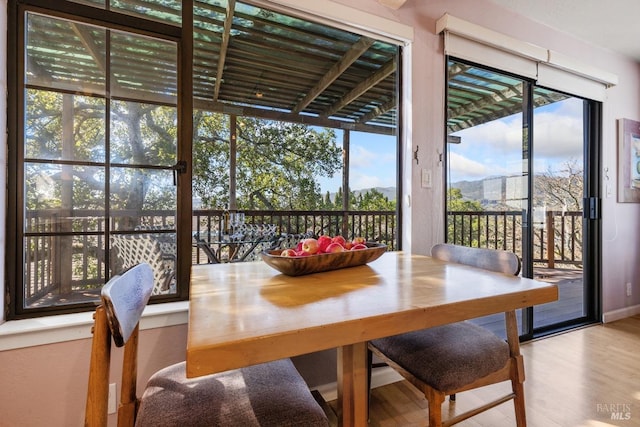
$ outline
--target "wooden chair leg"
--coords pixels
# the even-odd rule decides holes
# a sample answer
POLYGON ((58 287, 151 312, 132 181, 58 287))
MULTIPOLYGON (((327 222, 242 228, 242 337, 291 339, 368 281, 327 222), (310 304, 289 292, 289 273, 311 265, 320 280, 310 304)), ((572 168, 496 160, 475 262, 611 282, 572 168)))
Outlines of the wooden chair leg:
POLYGON ((524 363, 522 355, 520 353, 516 315, 514 311, 505 312, 505 319, 507 334, 507 339, 510 351, 510 357, 515 360, 511 374, 512 389, 515 395, 514 400, 514 404, 517 427, 526 427, 526 412, 525 405, 524 388, 523 384, 525 379, 524 363))
POLYGON ((440 393, 434 390, 428 390, 425 396, 428 400, 429 418, 429 427, 442 427, 442 405, 446 397, 443 393, 440 393))
POLYGON ((134 426, 138 406, 137 391, 137 356, 139 333, 139 324, 132 333, 124 348, 121 395, 120 393, 120 404, 118 410, 118 426, 134 426))
POLYGON ((108 417, 108 401, 107 397, 108 393, 111 344, 111 334, 108 326, 106 313, 103 306, 99 306, 94 315, 95 322, 92 331, 93 335, 88 387, 88 391, 85 414, 85 426, 106 426, 108 417))
POLYGON ((515 395, 514 400, 514 404, 516 420, 516 425, 519 427, 526 427, 526 412, 525 407, 524 388, 523 383, 516 381, 512 381, 512 387, 515 395))
POLYGON ((370 416, 371 408, 370 410, 371 402, 371 383, 373 363, 373 354, 371 350, 367 348, 367 389, 368 393, 367 400, 368 398, 367 409, 367 420, 370 421, 370 416))

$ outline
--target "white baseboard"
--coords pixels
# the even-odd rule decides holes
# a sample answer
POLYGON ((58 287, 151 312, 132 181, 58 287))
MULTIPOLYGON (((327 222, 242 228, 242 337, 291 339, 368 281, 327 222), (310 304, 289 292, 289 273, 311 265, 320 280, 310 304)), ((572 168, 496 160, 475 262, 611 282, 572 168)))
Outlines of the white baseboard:
MULTIPOLYGON (((400 381, 403 379, 393 368, 386 366, 387 367, 376 368, 372 370, 371 387, 374 388, 400 381)), ((324 384, 313 388, 318 391, 326 402, 332 401, 337 399, 337 384, 333 382, 334 383, 324 384)))
POLYGON ((607 323, 640 314, 640 305, 636 305, 627 307, 620 309, 611 311, 604 313, 602 317, 603 323, 607 323))

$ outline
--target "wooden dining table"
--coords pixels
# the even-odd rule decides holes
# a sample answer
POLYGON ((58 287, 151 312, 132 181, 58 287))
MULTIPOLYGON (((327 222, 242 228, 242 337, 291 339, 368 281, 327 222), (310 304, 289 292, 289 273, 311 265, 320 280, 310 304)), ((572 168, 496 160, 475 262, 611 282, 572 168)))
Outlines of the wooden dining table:
POLYGON ((400 252, 387 252, 378 259, 366 265, 294 277, 284 275, 260 261, 256 262, 193 266, 191 275, 186 370, 189 378, 332 348, 338 348, 338 417, 342 426, 367 426, 368 397, 367 370, 367 342, 372 339, 518 309, 558 300, 558 291, 555 285, 530 279, 505 275, 423 256, 400 252))

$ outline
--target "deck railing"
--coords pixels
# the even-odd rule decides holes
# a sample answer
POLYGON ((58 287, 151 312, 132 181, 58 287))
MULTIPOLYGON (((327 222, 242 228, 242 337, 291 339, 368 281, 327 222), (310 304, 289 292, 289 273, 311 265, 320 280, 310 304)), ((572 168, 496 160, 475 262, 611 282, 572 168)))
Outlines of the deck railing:
MULTIPOLYGON (((107 268, 105 224, 103 211, 47 209, 27 212, 25 227, 25 303, 29 305, 50 293, 62 294, 99 287, 105 281, 107 268)), ((390 250, 396 250, 397 217, 394 211, 245 211, 245 222, 249 224, 276 224, 276 234, 298 234, 309 232, 316 234, 342 235, 348 238, 361 236, 368 240, 386 244, 390 250)), ((122 211, 111 211, 111 230, 118 232, 134 232, 136 228, 152 227, 156 228, 173 229, 175 222, 175 212, 171 210, 122 211)), ((193 230, 210 232, 219 229, 223 216, 223 210, 193 210, 193 230)), ((194 246, 192 254, 192 263, 205 263, 208 259, 194 246)))
MULTIPOLYGON (((392 250, 396 249, 396 213, 392 211, 245 211, 245 222, 251 224, 276 224, 277 234, 298 234, 309 232, 315 235, 342 235, 348 238, 361 236, 370 241, 374 241, 386 244, 392 250)), ((222 211, 216 210, 193 210, 194 226, 202 230, 211 231, 219 227, 222 219, 222 211)))
MULTIPOLYGON (((475 247, 482 247, 507 250, 514 252, 521 256, 522 228, 522 211, 449 211, 448 216, 447 242, 451 243, 475 247)), ((582 267, 582 211, 558 211, 546 210, 543 221, 534 223, 533 236, 533 261, 549 268, 555 268, 556 264, 582 267)))
MULTIPOLYGON (((31 303, 51 292, 64 293, 95 288, 104 283, 107 267, 105 227, 102 211, 74 211, 73 215, 59 210, 28 211, 26 218, 25 257, 26 303, 31 303)), ((277 233, 298 234, 308 232, 315 234, 342 235, 348 238, 361 236, 368 240, 384 243, 392 250, 397 250, 397 214, 393 211, 245 211, 245 222, 251 224, 275 224, 277 233)), ((448 212, 447 242, 469 246, 496 248, 520 252, 522 237, 522 214, 518 211, 483 211, 448 212)), ((581 266, 582 223, 581 212, 546 211, 545 221, 534 225, 534 262, 552 268, 557 265, 581 266)), ((135 225, 172 228, 175 223, 174 211, 156 210, 143 212, 125 211, 111 212, 112 220, 111 229, 119 231, 134 230, 135 225)), ((222 221, 223 210, 193 210, 193 230, 214 232, 222 221)), ((195 246, 192 255, 192 263, 203 263, 207 260, 195 246)))

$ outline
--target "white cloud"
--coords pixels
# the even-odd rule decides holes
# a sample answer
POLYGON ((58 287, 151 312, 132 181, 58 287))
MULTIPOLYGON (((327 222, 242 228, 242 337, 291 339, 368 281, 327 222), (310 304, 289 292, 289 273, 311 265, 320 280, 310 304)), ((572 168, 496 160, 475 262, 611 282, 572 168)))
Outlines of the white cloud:
POLYGON ((581 117, 574 117, 549 113, 542 113, 535 116, 534 129, 534 155, 537 157, 543 157, 556 159, 577 158, 582 158, 583 138, 583 121, 581 117))
POLYGON ((351 150, 350 161, 351 169, 349 181, 352 190, 363 189, 377 187, 391 187, 396 185, 396 161, 395 152, 391 151, 373 152, 360 145, 352 145, 351 150))
POLYGON ((452 152, 449 155, 448 161, 453 181, 457 181, 461 179, 478 179, 490 175, 486 165, 452 152))
MULTIPOLYGON (((461 176, 465 179, 476 179, 503 173, 508 174, 518 173, 522 168, 522 119, 520 114, 479 125, 456 133, 461 139, 461 145, 451 146, 449 155, 452 177, 461 176)), ((534 116, 534 155, 536 165, 546 167, 571 160, 582 160, 583 138, 582 100, 572 98, 537 110, 534 116)))
POLYGON ((352 190, 363 189, 378 187, 391 187, 395 186, 395 180, 392 182, 385 182, 382 178, 384 177, 361 174, 358 173, 350 179, 350 185, 352 190))
POLYGON ((376 154, 366 149, 360 145, 356 145, 352 147, 350 155, 350 164, 353 168, 360 169, 371 169, 372 165, 376 158, 376 154))

